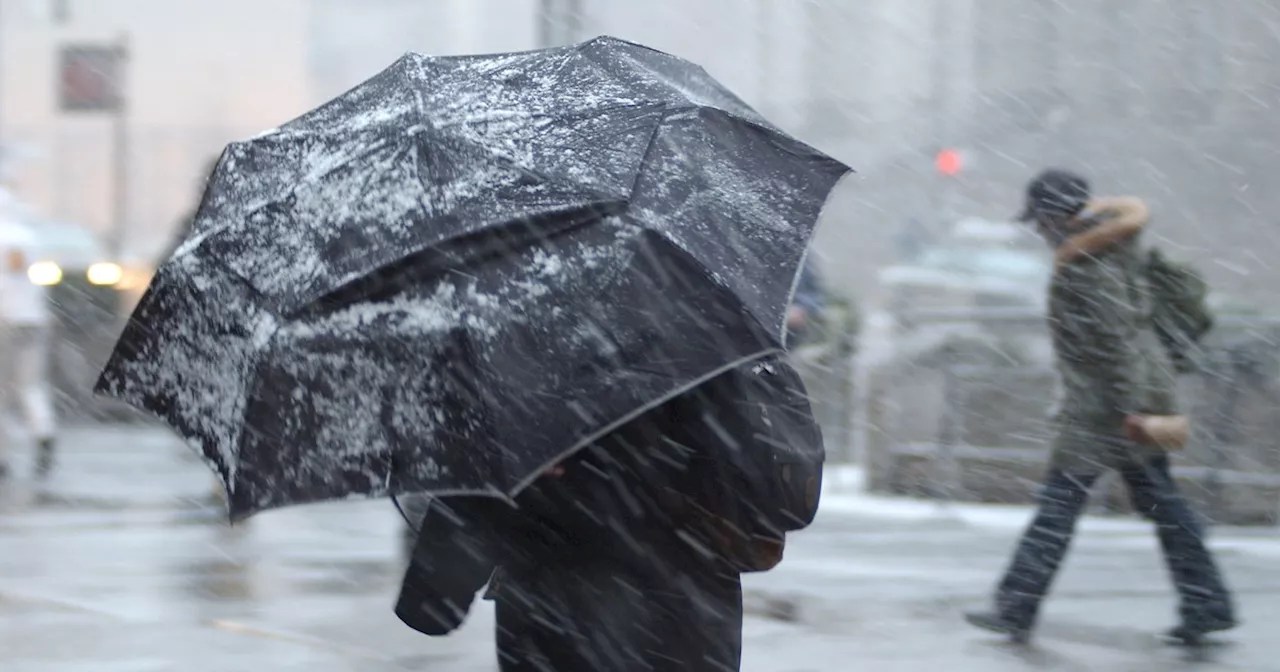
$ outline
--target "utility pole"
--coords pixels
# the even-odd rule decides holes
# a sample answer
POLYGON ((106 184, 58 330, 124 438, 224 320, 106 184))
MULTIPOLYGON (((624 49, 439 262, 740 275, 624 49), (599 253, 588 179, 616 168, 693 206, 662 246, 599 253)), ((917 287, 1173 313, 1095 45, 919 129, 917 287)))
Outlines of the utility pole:
MULTIPOLYGON (((935 2, 931 18, 931 95, 933 110, 933 128, 935 159, 938 169, 930 180, 930 203, 932 211, 932 235, 940 235, 950 227, 952 215, 952 193, 957 170, 948 170, 952 163, 952 159, 941 160, 943 155, 953 143, 952 107, 950 60, 952 56, 949 37, 954 29, 950 2, 935 2)), ((948 157, 955 156, 953 151, 948 157)))
POLYGON ((111 215, 108 225, 108 247, 113 256, 118 258, 123 252, 129 225, 129 146, 127 76, 129 53, 129 37, 122 32, 115 41, 62 44, 60 48, 60 107, 65 113, 109 116, 111 125, 112 155, 110 180, 113 186, 110 205, 111 215))
POLYGON ((112 232, 109 250, 113 261, 119 262, 123 254, 129 228, 130 205, 129 192, 130 185, 129 174, 129 160, 128 97, 126 89, 129 54, 129 39, 127 34, 122 34, 118 39, 116 47, 117 52, 116 81, 116 103, 113 121, 113 211, 112 232))

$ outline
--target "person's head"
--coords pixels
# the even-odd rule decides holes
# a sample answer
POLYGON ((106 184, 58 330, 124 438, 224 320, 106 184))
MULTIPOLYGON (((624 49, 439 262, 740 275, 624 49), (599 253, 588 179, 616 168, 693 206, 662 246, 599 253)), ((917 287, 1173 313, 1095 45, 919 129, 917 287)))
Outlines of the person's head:
POLYGON ((1022 213, 1018 216, 1017 221, 1036 224, 1042 231, 1048 232, 1059 228, 1084 210, 1087 206, 1090 196, 1090 186, 1085 178, 1069 171, 1058 169, 1047 169, 1038 174, 1026 187, 1026 201, 1022 213))

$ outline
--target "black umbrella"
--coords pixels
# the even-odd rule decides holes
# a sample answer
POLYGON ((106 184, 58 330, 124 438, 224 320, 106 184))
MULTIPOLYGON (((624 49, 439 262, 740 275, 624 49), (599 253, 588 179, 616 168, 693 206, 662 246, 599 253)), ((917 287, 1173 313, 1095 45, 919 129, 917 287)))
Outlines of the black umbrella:
POLYGON ((515 494, 545 467, 660 402, 737 365, 782 348, 784 309, 825 197, 848 168, 777 130, 697 67, 665 53, 603 37, 572 47, 502 55, 440 58, 410 54, 355 89, 288 124, 226 149, 207 188, 190 237, 162 267, 126 326, 97 389, 153 412, 200 447, 226 482, 233 518, 292 503, 405 492, 515 494))

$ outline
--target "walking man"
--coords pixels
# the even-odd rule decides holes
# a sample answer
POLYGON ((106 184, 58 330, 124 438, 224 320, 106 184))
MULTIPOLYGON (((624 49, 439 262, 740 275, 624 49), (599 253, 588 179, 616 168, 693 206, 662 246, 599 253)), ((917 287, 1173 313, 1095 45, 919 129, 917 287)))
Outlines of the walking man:
POLYGON ((789 344, 803 344, 814 338, 815 322, 821 322, 826 306, 826 297, 813 256, 808 256, 801 268, 792 302, 787 311, 786 318, 789 335, 789 344))
POLYGON ((1195 645, 1207 634, 1236 626, 1231 596, 1207 547, 1197 517, 1175 487, 1165 446, 1185 437, 1186 421, 1176 410, 1174 365, 1152 322, 1152 298, 1147 286, 1146 258, 1137 243, 1146 220, 1146 207, 1135 198, 1091 199, 1087 181, 1066 171, 1048 170, 1029 184, 1023 221, 1033 224, 1055 249, 1058 268, 1049 290, 1049 322, 1064 394, 1055 419, 1058 431, 1035 518, 1020 540, 1012 561, 996 591, 994 610, 967 614, 967 620, 975 626, 1026 641, 1034 628, 1040 608, 1069 545, 1092 484, 1109 469, 1120 472, 1136 510, 1153 522, 1180 601, 1180 623, 1167 634, 1171 641, 1195 645), (1172 432, 1173 438, 1155 436, 1172 432))

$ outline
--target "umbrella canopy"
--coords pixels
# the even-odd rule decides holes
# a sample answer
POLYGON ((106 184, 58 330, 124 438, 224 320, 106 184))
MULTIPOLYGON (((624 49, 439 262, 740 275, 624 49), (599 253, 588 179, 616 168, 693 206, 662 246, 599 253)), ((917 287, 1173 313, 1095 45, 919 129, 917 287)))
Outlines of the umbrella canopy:
POLYGON ((570 47, 495 56, 433 57, 411 54, 341 97, 275 130, 227 147, 206 190, 190 237, 158 271, 102 374, 97 389, 157 414, 200 448, 226 481, 233 518, 291 503, 416 491, 513 495, 546 466, 652 407, 726 370, 782 348, 785 310, 814 225, 830 190, 849 168, 780 132, 695 65, 638 45, 606 37, 570 47))

